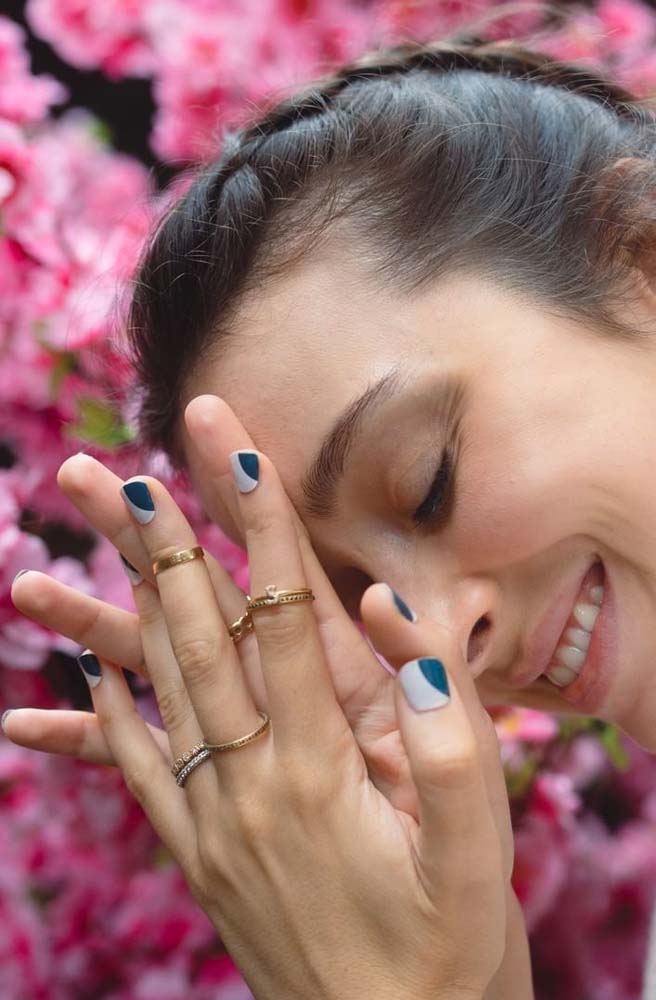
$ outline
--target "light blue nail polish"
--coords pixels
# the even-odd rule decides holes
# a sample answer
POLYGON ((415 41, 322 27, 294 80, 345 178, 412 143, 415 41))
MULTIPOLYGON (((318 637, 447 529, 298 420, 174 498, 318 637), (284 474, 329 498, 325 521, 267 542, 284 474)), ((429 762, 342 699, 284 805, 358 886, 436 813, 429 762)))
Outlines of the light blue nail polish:
POLYGON ((255 489, 258 484, 259 476, 259 458, 257 452, 249 450, 242 450, 229 454, 233 473, 236 484, 241 493, 245 493, 250 492, 255 489))
POLYGON ((97 657, 91 650, 87 649, 77 657, 77 661, 85 676, 90 687, 95 688, 100 682, 102 678, 101 666, 97 657))
POLYGON ((410 661, 403 665, 399 673, 400 681, 406 697, 411 706, 418 711, 424 711, 442 707, 450 701, 450 689, 445 668, 441 660, 431 657, 423 657, 410 661))
POLYGON ((417 621, 417 615, 402 599, 394 589, 390 585, 386 584, 385 585, 389 590, 398 611, 407 619, 413 623, 417 621))
POLYGON ((148 524, 155 517, 155 505, 151 494, 146 483, 139 480, 135 480, 126 483, 120 488, 129 509, 140 524, 148 524))
POLYGON ((124 569, 127 576, 133 586, 137 586, 142 583, 144 578, 134 566, 119 552, 119 556, 124 569))
POLYGON ((26 573, 30 570, 26 568, 27 569, 22 569, 17 572, 12 582, 12 584, 20 577, 26 573))
POLYGON ((4 733, 5 722, 8 716, 14 709, 9 708, 4 711, 0 719, 0 726, 4 733))

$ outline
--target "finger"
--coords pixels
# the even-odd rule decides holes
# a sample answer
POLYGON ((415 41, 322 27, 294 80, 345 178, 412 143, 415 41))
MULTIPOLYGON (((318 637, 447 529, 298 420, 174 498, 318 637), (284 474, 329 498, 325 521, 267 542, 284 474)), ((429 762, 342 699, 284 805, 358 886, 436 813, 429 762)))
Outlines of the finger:
POLYGON ((99 655, 109 658, 147 679, 149 675, 144 659, 137 615, 81 592, 39 571, 29 570, 15 579, 11 588, 11 598, 16 608, 33 621, 63 635, 84 647, 95 648, 99 655))
MULTIPOLYGON (((427 650, 439 648, 447 641, 456 648, 455 636, 438 623, 419 615, 387 583, 377 583, 367 589, 361 603, 362 616, 370 639, 375 649, 383 655, 390 665, 397 669, 408 660, 425 655, 427 650)), ((460 652, 451 658, 451 672, 456 678, 460 697, 465 707, 478 749, 488 798, 501 842, 504 848, 504 870, 509 879, 512 870, 513 858, 512 830, 507 788, 500 755, 498 736, 493 722, 480 701, 473 677, 460 652)))
MULTIPOLYGON (((88 521, 91 526, 111 542, 144 579, 154 586, 155 582, 147 549, 120 497, 120 491, 123 481, 100 462, 88 455, 80 453, 66 460, 60 467, 57 477, 59 487, 88 521)), ((246 596, 236 585, 228 573, 210 553, 206 553, 205 560, 220 607, 227 621, 233 621, 242 614, 246 596)), ((248 637, 241 641, 248 644, 248 637)))
MULTIPOLYGON (((296 534, 306 580, 316 597, 313 607, 314 616, 323 640, 335 694, 358 739, 366 744, 370 727, 366 721, 366 711, 371 704, 380 700, 381 688, 390 688, 389 696, 392 701, 392 679, 385 673, 366 640, 345 609, 314 550, 307 529, 285 492, 285 497, 296 534)), ((205 510, 214 522, 228 525, 233 540, 246 547, 244 533, 229 455, 238 450, 255 450, 255 444, 230 407, 219 397, 207 394, 194 398, 187 406, 185 412, 186 445, 205 510)))
MULTIPOLYGON (((15 744, 31 749, 75 758, 93 763, 118 766, 95 713, 75 710, 48 710, 29 708, 10 709, 3 723, 4 734, 15 744)), ((172 764, 168 736, 163 730, 146 722, 150 734, 167 761, 172 764)))
MULTIPOLYGON (((203 741, 204 735, 197 717, 173 650, 159 593, 153 587, 137 587, 134 593, 135 601, 139 615, 141 635, 145 659, 151 666, 152 683, 161 717, 168 740, 171 756, 175 761, 203 741)), ((218 809, 218 789, 215 768, 196 768, 189 776, 185 788, 193 815, 197 817, 202 813, 216 815, 213 810, 218 809)))
MULTIPOLYGON (((336 746, 346 731, 350 731, 336 699, 311 601, 299 601, 257 608, 252 613, 275 735, 276 748, 296 754, 301 746, 306 754, 311 746, 321 755, 326 754, 326 748, 336 746)), ((235 452, 230 456, 235 480, 240 512, 247 544, 252 599, 262 596, 270 584, 283 591, 307 588, 304 568, 286 497, 274 466, 263 453, 249 450, 235 452)))
MULTIPOLYGON (((94 710, 108 746, 123 775, 129 790, 140 804, 156 832, 186 874, 192 873, 197 861, 195 854, 196 828, 184 788, 179 787, 169 769, 169 761, 155 742, 145 722, 138 713, 123 673, 113 664, 97 657, 88 649, 80 658, 80 665, 89 683, 94 710)), ((204 761, 195 770, 203 769, 204 761)))
POLYGON ((395 694, 401 733, 419 798, 418 863, 424 889, 436 908, 448 911, 476 898, 476 905, 485 913, 494 912, 493 907, 501 906, 497 894, 503 892, 502 863, 498 834, 491 812, 474 732, 458 687, 446 664, 452 664, 460 653, 443 641, 440 649, 406 662, 399 672, 395 694))
MULTIPOLYGON (((240 737, 258 727, 261 721, 245 680, 236 649, 218 607, 204 560, 195 559, 165 569, 157 575, 157 586, 174 656, 204 737, 209 743, 220 743, 240 737)), ((195 547, 198 542, 191 527, 166 488, 152 477, 134 477, 123 485, 121 492, 153 563, 178 551, 195 547)), ((156 668, 152 658, 146 654, 152 673, 156 668)))

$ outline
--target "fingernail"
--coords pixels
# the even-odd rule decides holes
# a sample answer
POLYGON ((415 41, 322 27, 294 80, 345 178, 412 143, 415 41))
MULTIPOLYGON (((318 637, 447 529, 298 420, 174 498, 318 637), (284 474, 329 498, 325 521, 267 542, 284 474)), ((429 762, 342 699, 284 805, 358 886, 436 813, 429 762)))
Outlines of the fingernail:
POLYGON ((230 454, 230 459, 233 473, 236 484, 239 490, 244 493, 251 492, 258 485, 259 475, 259 459, 258 455, 255 451, 247 450, 241 450, 230 454))
POLYGON ((403 665, 399 673, 400 681, 407 699, 411 706, 418 711, 423 711, 438 708, 447 704, 450 699, 450 692, 448 680, 444 665, 439 659, 430 657, 423 657, 410 661, 403 665))
POLYGON ((121 491, 131 512, 140 524, 147 524, 155 517, 155 507, 153 499, 146 483, 139 480, 135 480, 126 483, 121 487, 121 491))
POLYGON ((13 710, 11 708, 4 711, 0 719, 0 725, 4 733, 5 722, 8 716, 13 710))
POLYGON ((93 688, 99 684, 102 678, 101 666, 97 657, 91 650, 87 649, 77 657, 77 661, 85 676, 90 687, 93 688))
POLYGON ((385 585, 389 590, 391 594, 398 611, 407 619, 413 623, 417 621, 417 616, 415 613, 402 599, 393 589, 390 585, 386 584, 385 585))
POLYGON ((12 582, 12 584, 21 576, 30 571, 28 570, 30 569, 21 569, 15 576, 12 582))
POLYGON ((128 578, 133 586, 136 586, 143 582, 143 577, 135 567, 119 552, 119 556, 124 569, 128 578))

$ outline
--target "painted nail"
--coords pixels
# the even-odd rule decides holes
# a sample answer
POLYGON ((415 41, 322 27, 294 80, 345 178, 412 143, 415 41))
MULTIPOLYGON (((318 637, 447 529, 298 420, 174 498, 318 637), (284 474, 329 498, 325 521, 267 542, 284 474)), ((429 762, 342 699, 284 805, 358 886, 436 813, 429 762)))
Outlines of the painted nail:
POLYGON ((389 584, 384 584, 388 587, 398 611, 407 619, 413 623, 417 621, 417 615, 402 599, 393 589, 389 584))
POLYGON ((124 484, 121 488, 121 491, 131 512, 140 524, 147 524, 155 517, 155 506, 150 492, 145 482, 139 480, 135 480, 124 484))
POLYGON ((20 569, 16 574, 12 582, 12 584, 21 576, 30 571, 28 570, 30 569, 20 569))
POLYGON ((244 493, 251 492, 258 485, 259 473, 259 459, 258 455, 255 451, 244 450, 231 453, 230 458, 233 473, 236 484, 239 490, 244 493))
POLYGON ((0 719, 0 725, 4 733, 5 722, 8 716, 12 711, 14 709, 8 708, 10 709, 5 710, 2 715, 0 719))
POLYGON ((100 683, 102 676, 99 660, 91 650, 87 649, 81 654, 77 658, 78 663, 84 674, 90 687, 94 688, 100 683))
POLYGON ((137 586, 142 583, 144 578, 134 566, 119 552, 119 556, 127 576, 133 586, 137 586))
POLYGON ((423 657, 410 661, 403 665, 400 671, 400 681, 407 699, 411 706, 418 711, 423 711, 438 708, 447 704, 450 699, 450 692, 448 680, 443 663, 439 659, 430 657, 423 657))

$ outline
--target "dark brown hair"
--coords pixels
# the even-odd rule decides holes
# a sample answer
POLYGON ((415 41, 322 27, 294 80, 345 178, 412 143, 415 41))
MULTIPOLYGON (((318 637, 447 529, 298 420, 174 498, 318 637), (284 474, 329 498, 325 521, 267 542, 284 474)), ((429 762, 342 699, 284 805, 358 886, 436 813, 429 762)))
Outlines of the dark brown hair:
POLYGON ((141 259, 128 318, 128 332, 140 393, 138 427, 144 448, 167 452, 175 468, 185 469, 178 426, 188 385, 201 364, 215 360, 236 330, 239 302, 311 251, 316 242, 337 234, 344 239, 344 254, 366 262, 367 275, 402 295, 459 269, 494 280, 534 304, 596 329, 603 335, 639 340, 637 329, 618 320, 617 310, 631 290, 631 263, 652 245, 651 193, 656 155, 655 115, 652 103, 580 65, 563 63, 513 41, 492 42, 464 32, 433 43, 410 42, 372 52, 271 107, 249 127, 226 134, 220 158, 199 168, 191 186, 161 219, 141 259))

